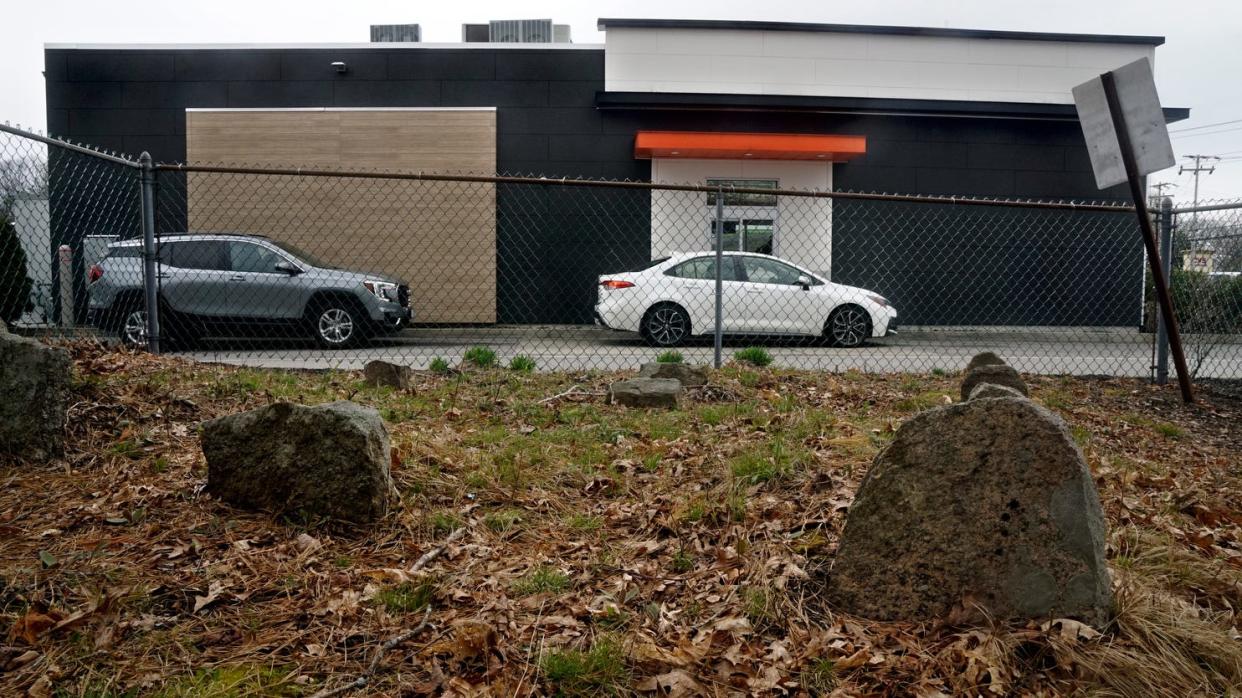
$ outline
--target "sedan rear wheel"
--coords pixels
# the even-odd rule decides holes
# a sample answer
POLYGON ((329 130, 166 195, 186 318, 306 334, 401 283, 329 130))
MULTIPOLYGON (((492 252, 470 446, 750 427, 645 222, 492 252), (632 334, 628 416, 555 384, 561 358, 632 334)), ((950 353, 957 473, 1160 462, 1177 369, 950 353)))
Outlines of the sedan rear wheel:
POLYGON ((870 317, 866 310, 856 305, 848 305, 835 309, 826 323, 826 332, 832 343, 836 346, 846 348, 853 348, 862 345, 871 333, 871 322, 870 317))
POLYGON ((648 311, 643 321, 642 332, 649 342, 657 346, 668 347, 680 345, 690 333, 690 324, 689 317, 683 309, 675 305, 660 305, 648 311))

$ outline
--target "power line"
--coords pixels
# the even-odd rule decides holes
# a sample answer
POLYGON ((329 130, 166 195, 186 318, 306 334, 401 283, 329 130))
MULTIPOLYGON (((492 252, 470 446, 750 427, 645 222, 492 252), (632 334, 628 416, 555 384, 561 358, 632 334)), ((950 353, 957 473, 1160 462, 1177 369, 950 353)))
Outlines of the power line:
POLYGON ((1182 134, 1175 132, 1171 132, 1171 138, 1177 139, 1201 136, 1206 136, 1237 131, 1242 130, 1242 126, 1238 126, 1212 131, 1182 134))
POLYGON ((1231 120, 1197 126, 1178 129, 1170 131, 1170 133, 1178 133, 1197 130, 1236 123, 1242 123, 1242 119, 1235 119, 1231 120))

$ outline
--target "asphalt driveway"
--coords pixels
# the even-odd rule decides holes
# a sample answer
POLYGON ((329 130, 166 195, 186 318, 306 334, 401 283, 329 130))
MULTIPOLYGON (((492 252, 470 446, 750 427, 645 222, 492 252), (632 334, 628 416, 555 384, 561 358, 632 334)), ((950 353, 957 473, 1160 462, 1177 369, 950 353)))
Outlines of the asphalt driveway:
MULTIPOLYGON (((725 338, 725 360, 739 347, 765 345, 779 366, 836 371, 855 369, 871 372, 924 372, 960 369, 977 351, 996 351, 1022 372, 1050 374, 1149 376, 1153 362, 1152 336, 1130 328, 992 328, 934 329, 908 329, 855 349, 837 349, 820 341, 771 338, 725 338)), ((610 370, 632 368, 655 357, 660 350, 645 345, 636 335, 583 326, 493 326, 478 328, 414 328, 364 347, 327 351, 301 341, 210 341, 182 355, 202 361, 275 368, 322 369, 357 369, 375 358, 422 368, 439 356, 455 365, 470 346, 483 345, 494 349, 503 364, 518 354, 534 357, 540 370, 610 370)), ((1222 378, 1242 378, 1242 336, 1229 343, 1213 347, 1198 375, 1222 378)), ((689 362, 711 363, 714 350, 709 336, 679 349, 689 362)), ((1192 365, 1198 355, 1194 338, 1187 342, 1192 365)))

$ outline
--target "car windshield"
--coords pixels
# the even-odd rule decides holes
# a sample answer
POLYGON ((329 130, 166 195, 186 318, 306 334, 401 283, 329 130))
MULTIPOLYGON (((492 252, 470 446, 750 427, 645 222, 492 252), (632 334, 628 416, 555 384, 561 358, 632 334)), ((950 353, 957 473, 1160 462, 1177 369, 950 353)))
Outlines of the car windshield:
POLYGON ((339 269, 339 267, 334 266, 299 248, 287 242, 272 240, 268 241, 297 258, 315 267, 327 269, 339 269))

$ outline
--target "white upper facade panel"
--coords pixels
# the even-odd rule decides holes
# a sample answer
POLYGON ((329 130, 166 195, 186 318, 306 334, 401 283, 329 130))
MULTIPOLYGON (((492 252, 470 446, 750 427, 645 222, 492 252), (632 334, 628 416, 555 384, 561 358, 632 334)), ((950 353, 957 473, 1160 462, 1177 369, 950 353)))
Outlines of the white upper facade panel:
POLYGON ((1153 62, 1160 37, 1132 37, 847 26, 838 31, 823 28, 832 25, 779 25, 780 29, 763 28, 770 23, 637 20, 600 20, 605 31, 605 90, 615 92, 781 95, 1058 104, 1072 104, 1071 87, 1144 56, 1153 62), (815 27, 799 32, 798 26, 815 27))

